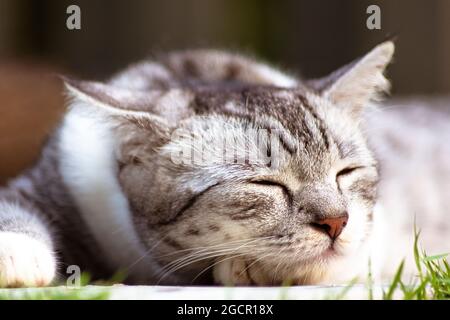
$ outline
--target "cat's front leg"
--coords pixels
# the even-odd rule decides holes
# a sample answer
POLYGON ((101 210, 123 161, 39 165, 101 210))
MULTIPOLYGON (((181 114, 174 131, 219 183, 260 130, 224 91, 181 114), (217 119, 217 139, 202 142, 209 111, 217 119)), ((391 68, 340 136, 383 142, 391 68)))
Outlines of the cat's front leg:
POLYGON ((15 204, 3 203, 0 202, 0 287, 44 286, 49 285, 55 276, 56 272, 56 259, 53 251, 51 238, 49 233, 44 224, 33 214, 15 204))
POLYGON ((252 281, 248 274, 247 265, 245 260, 236 258, 232 259, 227 258, 217 263, 214 267, 213 273, 215 282, 222 285, 231 286, 244 286, 251 285, 252 281))
POLYGON ((255 263, 247 261, 241 258, 227 258, 222 260, 214 266, 213 274, 215 282, 219 284, 229 286, 270 285, 270 282, 263 271, 259 269, 255 263))

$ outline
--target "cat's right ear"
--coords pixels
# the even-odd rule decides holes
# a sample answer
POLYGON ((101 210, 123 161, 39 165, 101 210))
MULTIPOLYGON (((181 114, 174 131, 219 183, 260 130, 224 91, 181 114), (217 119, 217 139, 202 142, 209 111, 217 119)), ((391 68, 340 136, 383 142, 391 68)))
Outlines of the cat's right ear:
POLYGON ((394 43, 391 41, 387 41, 377 46, 364 56, 339 69, 328 76, 320 79, 310 81, 308 84, 320 94, 337 105, 347 109, 352 113, 358 115, 362 109, 369 101, 378 99, 381 93, 388 91, 390 85, 388 80, 383 75, 385 69, 391 61, 394 51, 394 43))

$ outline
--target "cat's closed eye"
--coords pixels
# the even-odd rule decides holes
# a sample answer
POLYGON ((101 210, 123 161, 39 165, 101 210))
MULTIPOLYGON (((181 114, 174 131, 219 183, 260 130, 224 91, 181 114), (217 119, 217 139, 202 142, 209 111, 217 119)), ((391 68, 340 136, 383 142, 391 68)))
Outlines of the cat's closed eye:
POLYGON ((268 186, 272 186, 279 187, 285 189, 287 189, 287 187, 280 183, 275 181, 267 180, 250 180, 252 181, 248 181, 252 184, 263 185, 268 186))
POLYGON ((357 170, 360 170, 366 168, 363 166, 349 166, 351 167, 347 167, 337 172, 336 177, 337 178, 344 177, 342 176, 347 176, 353 173, 357 170))
POLYGON ((276 187, 281 188, 284 194, 290 199, 291 199, 291 192, 288 187, 281 183, 275 181, 269 180, 252 180, 251 179, 250 184, 253 184, 267 186, 276 187))

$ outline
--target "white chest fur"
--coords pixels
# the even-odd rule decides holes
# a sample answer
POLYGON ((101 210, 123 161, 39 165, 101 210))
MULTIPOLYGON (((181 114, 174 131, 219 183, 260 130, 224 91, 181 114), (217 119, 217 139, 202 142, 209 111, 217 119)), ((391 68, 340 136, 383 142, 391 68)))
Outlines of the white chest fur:
POLYGON ((139 240, 133 225, 128 201, 122 191, 117 178, 117 166, 114 155, 115 145, 114 137, 107 125, 98 122, 80 112, 76 105, 66 116, 60 137, 59 146, 61 158, 61 174, 85 222, 108 260, 107 264, 116 269, 123 268, 128 270, 138 281, 147 277, 151 271, 145 249, 139 240))

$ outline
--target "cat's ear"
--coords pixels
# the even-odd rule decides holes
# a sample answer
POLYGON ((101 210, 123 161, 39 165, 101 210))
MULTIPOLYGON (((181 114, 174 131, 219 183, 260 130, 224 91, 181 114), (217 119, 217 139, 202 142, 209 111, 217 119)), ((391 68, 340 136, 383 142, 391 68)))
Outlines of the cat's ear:
POLYGON ((136 91, 124 88, 113 86, 99 82, 89 81, 82 81, 66 77, 61 77, 70 96, 74 99, 88 103, 93 106, 103 109, 104 111, 116 114, 127 114, 131 115, 137 112, 139 113, 143 111, 145 112, 150 111, 155 99, 161 95, 162 91, 136 91))
POLYGON ((364 56, 341 68, 324 78, 311 81, 309 84, 323 96, 327 98, 337 105, 342 106, 349 107, 351 112, 359 112, 367 102, 378 99, 385 92, 389 90, 390 84, 383 74, 385 69, 390 62, 394 52, 394 43, 390 40, 377 46, 364 56))
MULTIPOLYGON (((107 125, 115 134, 114 141, 118 144, 117 153, 120 164, 132 164, 141 163, 148 155, 151 150, 168 142, 175 125, 162 115, 154 111, 156 105, 161 105, 161 100, 167 95, 171 96, 170 91, 137 91, 121 88, 98 82, 82 81, 64 78, 64 82, 72 101, 71 105, 82 113, 97 121, 100 128, 107 125)), ((173 99, 166 98, 166 106, 173 103, 173 99)), ((91 130, 97 130, 93 126, 91 130)))
POLYGON ((76 106, 78 102, 82 102, 81 107, 88 112, 92 113, 93 117, 98 117, 101 122, 111 124, 117 131, 122 133, 118 137, 140 137, 142 140, 149 133, 156 139, 163 142, 169 138, 171 128, 171 124, 162 116, 152 112, 152 110, 160 97, 168 93, 161 91, 135 91, 123 88, 114 87, 104 83, 88 81, 81 81, 62 77, 69 95, 76 106))
POLYGON ((70 96, 73 100, 83 102, 95 113, 101 117, 106 117, 111 121, 120 124, 134 125, 137 128, 151 130, 162 133, 168 130, 169 124, 167 120, 153 111, 154 106, 159 98, 168 92, 156 91, 135 91, 123 88, 115 87, 100 82, 84 81, 74 80, 66 77, 62 77, 67 90, 70 96))

